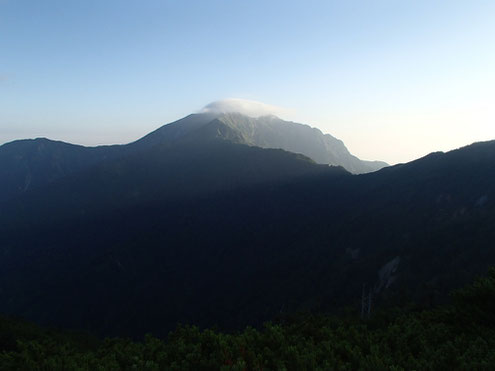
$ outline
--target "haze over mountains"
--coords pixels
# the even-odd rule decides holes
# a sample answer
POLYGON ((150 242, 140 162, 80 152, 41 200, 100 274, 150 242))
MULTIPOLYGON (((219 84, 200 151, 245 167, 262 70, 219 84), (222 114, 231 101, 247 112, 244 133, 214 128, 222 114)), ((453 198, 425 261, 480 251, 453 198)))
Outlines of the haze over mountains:
POLYGON ((305 125, 290 123, 266 114, 249 116, 228 110, 206 110, 164 126, 129 145, 89 148, 41 139, 13 142, 0 147, 0 312, 21 315, 39 322, 92 330, 107 335, 141 335, 147 332, 163 334, 180 322, 210 326, 216 324, 229 329, 258 324, 279 314, 305 310, 330 310, 358 303, 365 283, 379 304, 409 296, 425 300, 443 300, 448 289, 467 281, 495 262, 495 251, 492 246, 495 235, 495 141, 478 143, 447 153, 434 153, 416 161, 365 174, 354 175, 386 164, 364 162, 349 154, 342 142, 305 125))

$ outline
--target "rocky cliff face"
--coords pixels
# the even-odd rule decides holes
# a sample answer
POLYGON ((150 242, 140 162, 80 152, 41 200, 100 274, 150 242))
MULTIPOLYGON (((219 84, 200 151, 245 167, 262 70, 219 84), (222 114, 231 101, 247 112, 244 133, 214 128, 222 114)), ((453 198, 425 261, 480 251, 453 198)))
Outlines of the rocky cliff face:
POLYGON ((246 143, 264 148, 280 148, 291 152, 304 154, 318 163, 344 167, 348 171, 355 174, 372 172, 389 165, 384 162, 376 161, 363 161, 350 153, 342 141, 329 134, 324 134, 318 129, 302 124, 286 121, 272 115, 253 118, 237 113, 225 113, 217 118, 241 133, 246 143))

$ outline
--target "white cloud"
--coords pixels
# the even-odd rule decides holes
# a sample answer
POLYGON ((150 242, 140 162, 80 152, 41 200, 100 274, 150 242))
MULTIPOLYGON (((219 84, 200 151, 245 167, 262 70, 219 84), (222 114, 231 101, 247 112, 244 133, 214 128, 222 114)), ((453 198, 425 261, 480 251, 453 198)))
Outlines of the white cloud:
POLYGON ((207 105, 199 112, 204 113, 226 113, 237 112, 252 117, 257 117, 269 115, 283 116, 290 111, 284 108, 266 104, 261 102, 235 98, 227 98, 229 99, 218 100, 207 105))

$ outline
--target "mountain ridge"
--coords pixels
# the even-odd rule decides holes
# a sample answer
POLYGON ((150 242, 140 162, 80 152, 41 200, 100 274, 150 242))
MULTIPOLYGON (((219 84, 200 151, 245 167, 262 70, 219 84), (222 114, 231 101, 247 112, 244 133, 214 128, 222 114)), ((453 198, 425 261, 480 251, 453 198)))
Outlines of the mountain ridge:
POLYGON ((310 126, 282 120, 273 115, 260 116, 256 118, 233 112, 225 113, 206 113, 192 114, 169 124, 164 125, 141 138, 129 144, 88 147, 42 138, 13 141, 0 146, 0 177, 3 181, 0 185, 0 202, 21 194, 29 189, 49 184, 64 177, 89 168, 95 165, 120 158, 124 158, 157 146, 175 146, 188 136, 190 142, 193 137, 198 146, 213 138, 268 149, 279 149, 307 156, 317 163, 335 166, 341 166, 352 173, 360 173, 374 171, 388 165, 382 162, 362 161, 348 152, 343 142, 310 126), (211 128, 216 125, 216 130, 211 128), (210 131, 204 128, 209 127, 210 131))

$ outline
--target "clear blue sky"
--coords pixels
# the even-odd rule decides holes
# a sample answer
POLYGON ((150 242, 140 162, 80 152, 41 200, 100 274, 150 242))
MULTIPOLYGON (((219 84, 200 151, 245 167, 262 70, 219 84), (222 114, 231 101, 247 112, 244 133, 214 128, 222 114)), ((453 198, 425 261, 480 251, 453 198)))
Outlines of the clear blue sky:
POLYGON ((362 158, 383 160, 393 163, 411 160, 432 151, 455 148, 477 140, 495 139, 495 1, 348 0, 334 1, 228 1, 30 0, 0 0, 0 144, 18 138, 47 137, 88 145, 129 142, 160 126, 200 109, 211 101, 231 97, 255 100, 286 108, 291 112, 286 118, 305 122, 343 140, 351 151, 362 158))

